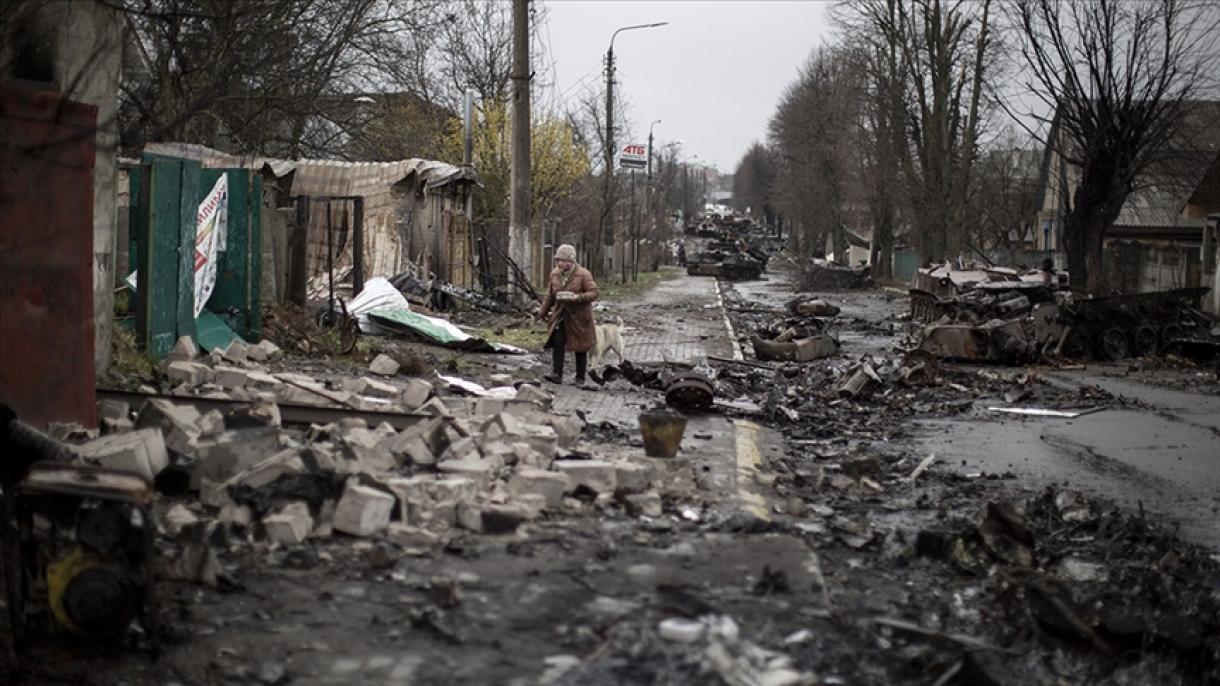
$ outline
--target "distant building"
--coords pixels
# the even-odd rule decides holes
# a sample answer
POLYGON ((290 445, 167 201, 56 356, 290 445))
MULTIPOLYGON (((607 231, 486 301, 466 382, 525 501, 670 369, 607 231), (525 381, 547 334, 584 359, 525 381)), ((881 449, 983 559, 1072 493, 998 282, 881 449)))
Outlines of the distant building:
MULTIPOLYGON (((1208 215, 1220 212, 1220 101, 1194 101, 1183 104, 1188 107, 1182 131, 1168 153, 1141 176, 1104 238, 1103 281, 1108 292, 1130 293, 1209 285, 1215 280, 1215 257, 1204 258, 1205 233, 1209 230, 1208 215)), ((1056 252, 1059 265, 1067 264, 1062 232, 1065 212, 1078 184, 1079 170, 1066 161, 1052 145, 1046 146, 1034 225, 1034 240, 1036 249, 1056 252)), ((1066 142, 1056 122, 1048 140, 1066 142)), ((1215 238, 1209 234, 1211 246, 1215 238)))

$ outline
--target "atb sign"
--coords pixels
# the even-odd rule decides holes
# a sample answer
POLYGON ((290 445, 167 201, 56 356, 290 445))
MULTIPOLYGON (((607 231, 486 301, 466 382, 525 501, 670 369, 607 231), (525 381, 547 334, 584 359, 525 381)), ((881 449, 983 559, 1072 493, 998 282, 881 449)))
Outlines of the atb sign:
POLYGON ((619 161, 619 165, 621 169, 637 170, 647 169, 647 146, 640 144, 627 144, 621 149, 619 161))

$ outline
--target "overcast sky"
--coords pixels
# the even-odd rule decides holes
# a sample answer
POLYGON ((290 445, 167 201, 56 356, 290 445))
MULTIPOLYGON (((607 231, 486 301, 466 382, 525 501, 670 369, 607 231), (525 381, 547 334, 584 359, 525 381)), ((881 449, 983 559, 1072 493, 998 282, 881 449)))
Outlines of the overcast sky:
POLYGON ((681 139, 686 157, 695 155, 730 173, 750 143, 765 138, 767 123, 782 92, 815 46, 823 44, 831 33, 827 16, 830 3, 811 1, 634 1, 548 0, 546 22, 538 37, 550 47, 558 87, 551 94, 540 94, 543 103, 557 97, 572 102, 591 88, 604 97, 603 61, 613 30, 627 25, 669 21, 667 26, 620 33, 615 42, 618 83, 616 93, 625 96, 638 143, 646 143, 649 121, 663 120, 653 128, 657 145, 681 139))

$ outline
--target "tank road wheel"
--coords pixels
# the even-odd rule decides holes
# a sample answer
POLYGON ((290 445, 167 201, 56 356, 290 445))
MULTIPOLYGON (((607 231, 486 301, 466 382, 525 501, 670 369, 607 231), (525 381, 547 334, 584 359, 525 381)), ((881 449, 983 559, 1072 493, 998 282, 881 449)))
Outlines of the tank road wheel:
POLYGON ((1168 324, 1163 326, 1160 333, 1160 345, 1163 347, 1173 340, 1183 336, 1183 330, 1178 324, 1168 324))
POLYGON ((1145 356, 1155 354, 1158 344, 1158 332, 1150 325, 1145 324, 1137 326, 1132 332, 1131 337, 1133 351, 1136 356, 1145 356))
POLYGON ((1130 348, 1126 333, 1120 327, 1110 327, 1102 332, 1097 339, 1097 346, 1099 354, 1104 360, 1116 361, 1128 357, 1130 353, 1130 348))
POLYGON ((1063 348, 1064 355, 1072 359, 1086 359, 1090 357, 1092 347, 1092 343, 1086 333, 1078 332, 1070 335, 1063 348))

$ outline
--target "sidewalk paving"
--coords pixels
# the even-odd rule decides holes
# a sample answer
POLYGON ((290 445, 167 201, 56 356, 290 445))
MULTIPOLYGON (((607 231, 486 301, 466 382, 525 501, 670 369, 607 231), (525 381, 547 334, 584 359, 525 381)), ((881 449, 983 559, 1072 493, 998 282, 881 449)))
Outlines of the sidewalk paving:
MULTIPOLYGON (((622 316, 624 326, 625 359, 637 364, 703 363, 708 356, 732 357, 734 351, 716 279, 682 274, 657 286, 639 297, 616 303, 598 314, 599 321, 606 322, 622 316)), ((759 452, 757 427, 716 414, 690 416, 678 456, 692 460, 700 487, 717 495, 722 506, 729 509, 745 507, 757 516, 766 515, 758 496, 748 493, 743 478, 753 473, 759 452)), ((569 384, 545 386, 555 395, 554 410, 565 412, 580 410, 590 423, 611 422, 634 434, 638 429, 637 417, 641 412, 665 403, 659 392, 635 388, 629 390, 581 389, 569 384)), ((627 452, 642 450, 638 438, 631 445, 616 447, 627 452)), ((617 358, 611 356, 609 363, 618 364, 617 358)))

